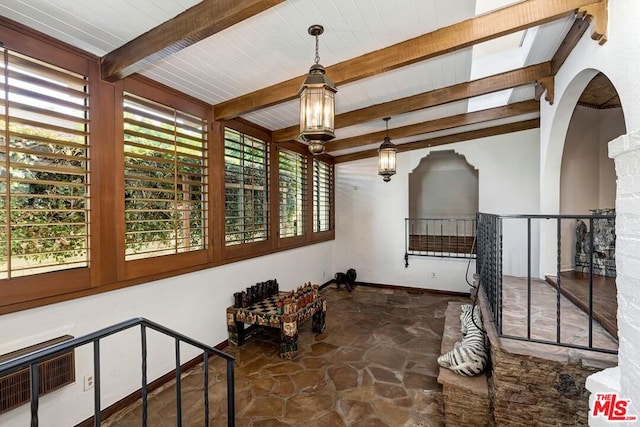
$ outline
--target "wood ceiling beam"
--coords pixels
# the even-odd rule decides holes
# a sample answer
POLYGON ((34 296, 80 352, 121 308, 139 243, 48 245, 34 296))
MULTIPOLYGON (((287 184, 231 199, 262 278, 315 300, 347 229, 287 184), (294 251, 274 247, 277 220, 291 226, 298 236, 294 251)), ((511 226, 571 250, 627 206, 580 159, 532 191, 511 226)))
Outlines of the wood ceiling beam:
POLYGON ((592 19, 590 15, 582 13, 575 20, 572 26, 552 58, 551 63, 551 74, 556 75, 560 68, 588 28, 592 19))
MULTIPOLYGON (((462 100, 503 90, 535 83, 544 78, 550 76, 551 68, 550 62, 545 62, 483 78, 442 88, 412 96, 399 99, 340 114, 335 117, 335 129, 341 128, 358 124, 363 122, 396 116, 405 113, 462 100)), ((297 138, 299 133, 299 125, 274 131, 272 137, 274 141, 279 142, 290 140, 297 138)))
MULTIPOLYGON (((533 119, 491 127, 439 137, 398 145, 397 148, 399 153, 404 152, 454 143, 467 141, 509 133, 539 128, 540 124, 540 119, 533 119)), ((335 157, 335 163, 341 163, 363 159, 377 156, 377 149, 373 149, 350 154, 335 157)))
MULTIPOLYGON (((392 140, 407 137, 450 129, 461 126, 469 125, 531 113, 539 112, 540 104, 535 99, 502 106, 468 113, 445 117, 433 120, 396 128, 389 130, 389 136, 392 140)), ((327 152, 334 152, 382 142, 386 135, 386 131, 376 132, 344 139, 331 141, 325 145, 327 152)))
POLYGON ((608 0, 602 0, 602 1, 581 7, 579 12, 585 12, 587 15, 591 16, 594 22, 594 27, 591 36, 592 39, 596 41, 601 45, 605 44, 607 40, 608 22, 608 0))
POLYGON ((140 70, 153 63, 193 44, 278 4, 286 0, 204 0, 194 6, 107 54, 101 60, 102 78, 107 81, 114 82, 140 70))
MULTIPOLYGON (((472 18, 358 57, 344 61, 326 68, 326 73, 338 86, 435 57, 479 43, 575 14, 579 8, 603 2, 606 0, 527 0, 490 13, 472 18)), ((300 76, 215 105, 214 116, 216 120, 227 120, 263 108, 294 99, 304 78, 300 76)))

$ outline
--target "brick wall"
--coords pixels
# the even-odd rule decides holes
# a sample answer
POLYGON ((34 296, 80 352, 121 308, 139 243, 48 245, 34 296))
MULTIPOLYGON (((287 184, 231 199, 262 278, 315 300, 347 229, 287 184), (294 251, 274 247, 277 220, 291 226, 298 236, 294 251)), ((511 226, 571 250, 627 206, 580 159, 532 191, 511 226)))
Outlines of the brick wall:
POLYGON ((640 130, 614 139, 609 145, 609 156, 614 159, 617 177, 616 218, 617 252, 616 256, 618 303, 619 357, 621 395, 625 398, 632 399, 632 405, 629 412, 640 416, 640 348, 640 130))

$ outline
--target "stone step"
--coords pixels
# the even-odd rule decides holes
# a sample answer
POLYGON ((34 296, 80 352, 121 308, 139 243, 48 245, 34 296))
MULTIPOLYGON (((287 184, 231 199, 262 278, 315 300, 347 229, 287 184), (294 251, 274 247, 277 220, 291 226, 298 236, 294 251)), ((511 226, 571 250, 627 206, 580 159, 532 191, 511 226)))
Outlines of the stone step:
MULTIPOLYGON (((437 380, 443 387, 443 396, 446 425, 457 426, 492 426, 487 378, 486 374, 470 377, 462 376, 440 366, 437 380)), ((451 350, 456 342, 461 340, 460 321, 460 306, 464 303, 456 302, 449 302, 445 315, 445 322, 441 347, 441 355, 451 350)))

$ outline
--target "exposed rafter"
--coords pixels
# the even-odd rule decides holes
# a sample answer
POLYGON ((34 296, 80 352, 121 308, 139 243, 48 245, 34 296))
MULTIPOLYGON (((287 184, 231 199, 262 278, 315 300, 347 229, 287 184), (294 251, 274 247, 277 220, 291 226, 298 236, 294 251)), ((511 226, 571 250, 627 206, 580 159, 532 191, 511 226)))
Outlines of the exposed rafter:
POLYGON ((577 16, 572 26, 552 58, 551 63, 551 74, 556 75, 560 68, 588 28, 592 19, 590 15, 583 13, 577 16))
MULTIPOLYGON (((535 83, 541 79, 550 76, 550 63, 546 62, 467 82, 442 88, 416 95, 340 114, 335 117, 335 127, 340 128, 354 125, 367 121, 381 119, 388 116, 393 116, 448 103, 458 101, 507 89, 535 83)), ((273 132, 273 140, 277 142, 295 139, 299 134, 299 126, 293 126, 273 132)))
POLYGON ((204 0, 168 21, 156 27, 109 53, 102 58, 102 78, 111 82, 116 81, 142 69, 154 62, 193 44, 278 4, 286 0, 204 0))
MULTIPOLYGON (((341 85, 431 58, 511 33, 535 26, 577 13, 578 9, 603 2, 606 0, 527 0, 484 15, 478 16, 434 31, 380 50, 327 67, 327 73, 337 85, 341 85)), ((218 104, 214 108, 214 115, 216 120, 230 119, 243 114, 293 99, 296 95, 304 76, 300 76, 218 104)))
MULTIPOLYGON (((451 116, 392 129, 389 130, 388 135, 391 139, 409 137, 422 134, 450 129, 457 127, 517 116, 530 113, 539 112, 539 102, 535 100, 531 100, 469 113, 451 116)), ((326 145, 326 151, 333 152, 363 146, 375 143, 380 143, 386 135, 386 131, 382 131, 334 141, 326 145)))
MULTIPOLYGON (((501 125, 465 132, 439 137, 398 145, 397 148, 398 152, 403 152, 466 141, 498 135, 538 128, 540 124, 539 118, 507 124, 501 125)), ((335 163, 341 163, 363 159, 377 156, 377 149, 372 149, 351 154, 336 156, 335 163)))

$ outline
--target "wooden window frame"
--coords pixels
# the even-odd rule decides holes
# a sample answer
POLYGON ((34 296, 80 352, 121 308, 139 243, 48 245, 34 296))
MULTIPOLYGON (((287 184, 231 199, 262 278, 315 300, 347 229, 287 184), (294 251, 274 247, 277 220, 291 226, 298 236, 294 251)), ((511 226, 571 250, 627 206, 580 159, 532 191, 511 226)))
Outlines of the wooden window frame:
MULTIPOLYGON (((335 205, 336 198, 335 196, 336 180, 335 163, 334 158, 325 154, 313 157, 314 159, 328 164, 331 171, 329 185, 329 229, 324 231, 313 231, 313 226, 310 232, 311 234, 310 243, 317 243, 335 239, 336 232, 335 231, 335 214, 336 210, 335 205)), ((313 164, 309 172, 309 179, 311 183, 309 191, 311 199, 310 208, 311 222, 313 222, 313 164)))
POLYGON ((275 190, 273 194, 278 194, 275 201, 277 204, 277 232, 277 247, 282 249, 300 246, 309 241, 312 228, 312 211, 309 201, 309 197, 313 195, 310 191, 310 169, 311 156, 306 146, 302 144, 292 143, 279 143, 274 154, 276 158, 274 166, 274 178, 275 190), (303 175, 304 201, 305 204, 303 214, 303 230, 301 235, 284 237, 280 235, 280 182, 279 153, 283 150, 287 150, 294 153, 300 154, 305 160, 305 170, 303 175))
POLYGON ((271 252, 274 248, 273 241, 273 224, 272 219, 274 215, 273 206, 273 194, 272 190, 273 174, 273 153, 274 149, 271 139, 271 135, 269 131, 239 119, 225 121, 220 123, 219 137, 219 143, 216 143, 216 147, 220 145, 220 154, 214 155, 216 163, 215 170, 220 172, 218 178, 220 182, 218 186, 220 192, 219 203, 220 203, 221 221, 217 230, 220 237, 216 243, 220 245, 220 258, 225 261, 233 260, 234 261, 252 257, 271 252), (267 239, 260 241, 227 246, 225 243, 225 226, 224 222, 225 216, 225 184, 224 169, 225 165, 224 152, 224 135, 226 127, 241 133, 263 141, 268 145, 268 181, 269 205, 267 234, 267 239))
MULTIPOLYGON (((117 180, 115 184, 116 192, 119 196, 117 214, 118 214, 116 235, 118 256, 117 273, 118 280, 128 280, 205 264, 213 261, 210 232, 206 233, 206 245, 204 249, 172 254, 132 260, 125 260, 125 230, 124 165, 124 113, 123 109, 124 93, 130 93, 135 95, 186 113, 205 119, 210 124, 211 107, 205 104, 177 94, 173 92, 159 91, 157 84, 149 79, 138 76, 126 78, 117 84, 115 108, 118 121, 117 138, 118 153, 116 159, 116 174, 117 180)), ((207 197, 206 203, 207 209, 207 231, 211 230, 211 214, 210 197, 207 197)), ((206 168, 210 171, 210 161, 206 168)))
POLYGON ((225 238, 223 243, 225 247, 263 242, 269 240, 269 220, 270 216, 269 205, 270 188, 269 151, 271 145, 267 142, 229 127, 224 127, 224 152, 225 194, 224 219, 225 225, 224 234, 225 238), (235 223, 234 227, 239 227, 239 230, 229 231, 227 223, 230 219, 227 207, 237 205, 235 209, 229 209, 239 216, 230 218, 240 220, 239 225, 235 223), (263 215, 259 215, 254 212, 256 204, 255 200, 258 193, 263 193, 264 197, 263 201, 260 205, 264 208, 263 215), (239 138, 238 142, 232 141, 230 143, 240 145, 237 149, 226 145, 229 140, 227 134, 236 134, 239 138), (251 158, 261 158, 248 153, 248 149, 262 150, 261 160, 252 161, 251 158), (261 188, 255 188, 255 177, 261 175, 264 180, 261 188), (227 163, 227 157, 234 159, 239 163, 239 168, 234 171, 232 167, 235 163, 227 163), (262 228, 255 228, 250 225, 256 223, 256 218, 262 222, 262 228), (227 175, 237 178, 237 182, 227 182, 227 175), (247 238, 247 234, 257 232, 264 232, 257 237, 253 235, 247 238), (233 201, 226 198, 231 194, 237 198, 233 201), (244 198, 248 191, 250 195, 247 202, 244 198), (251 163, 263 166, 252 167, 251 163), (248 225, 244 218, 250 218, 248 225), (229 236, 237 238, 230 241, 229 236), (237 239, 238 235, 243 236, 237 239), (230 189, 234 192, 229 193, 230 189))
MULTIPOLYGON (((46 37, 30 33, 25 34, 19 26, 3 20, 0 23, 0 40, 5 48, 34 59, 87 77, 89 90, 89 122, 91 145, 94 137, 93 125, 101 109, 97 104, 99 81, 99 63, 91 57, 73 49, 66 48, 46 37)), ((88 289, 96 285, 94 272, 99 264, 98 258, 101 252, 99 245, 89 251, 89 265, 86 267, 35 274, 0 280, 0 307, 9 306, 88 289)), ((100 240, 99 230, 92 218, 99 214, 99 209, 89 211, 89 235, 92 242, 100 240)), ((100 196, 100 177, 92 176, 90 180, 90 199, 100 196)), ((95 148, 89 147, 91 154, 95 148)))
MULTIPOLYGON (((0 40, 6 48, 35 59, 87 76, 89 80, 90 178, 89 267, 19 277, 0 281, 0 315, 101 293, 266 255, 280 251, 334 239, 335 209, 335 194, 331 195, 331 227, 329 231, 313 233, 313 158, 305 145, 294 141, 275 144, 272 140, 271 131, 242 119, 219 122, 213 121, 213 106, 139 75, 135 75, 112 84, 100 79, 100 59, 0 16, 0 40), (124 247, 124 164, 122 99, 125 91, 206 119, 209 124, 208 153, 207 246, 205 250, 125 262, 124 247), (269 143, 269 235, 266 241, 224 247, 224 130, 227 126, 269 143), (274 231, 279 230, 279 200, 278 167, 278 146, 305 155, 307 159, 307 207, 305 212, 306 228, 302 236, 280 239, 274 231)), ((333 156, 321 155, 318 159, 334 165, 333 156)))

